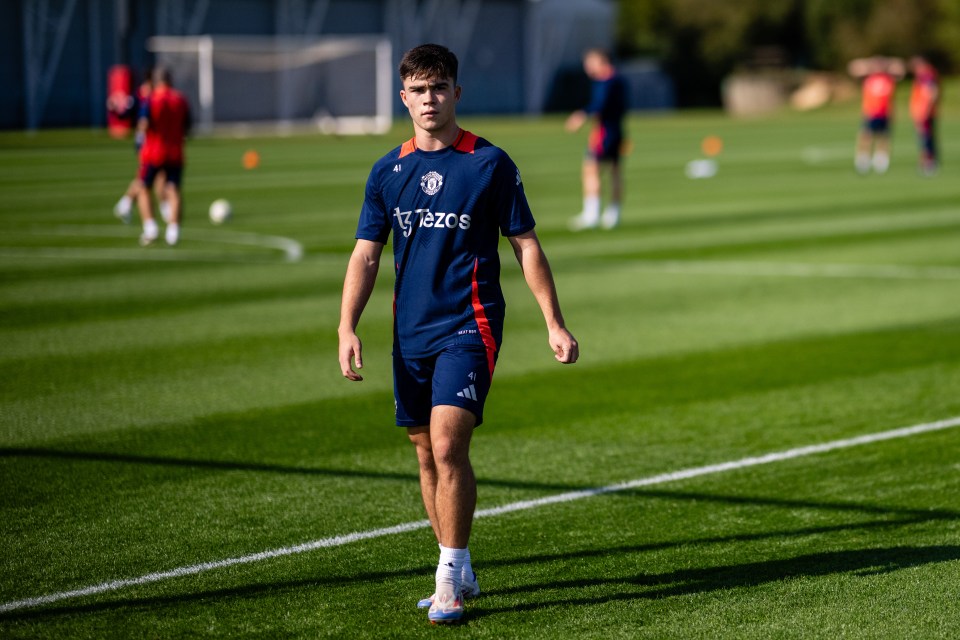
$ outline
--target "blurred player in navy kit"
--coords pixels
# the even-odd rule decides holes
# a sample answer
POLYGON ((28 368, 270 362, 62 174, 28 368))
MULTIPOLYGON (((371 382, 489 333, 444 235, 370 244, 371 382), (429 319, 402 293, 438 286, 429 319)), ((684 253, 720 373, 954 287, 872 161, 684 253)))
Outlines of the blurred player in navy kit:
POLYGON ((621 157, 625 140, 623 120, 628 110, 626 81, 616 70, 609 55, 601 49, 590 49, 583 56, 583 69, 592 81, 592 91, 590 103, 585 109, 574 112, 566 121, 566 129, 571 132, 579 130, 589 117, 594 120, 582 166, 583 211, 569 223, 573 230, 593 228, 601 225, 608 230, 619 225, 623 192, 623 184, 621 168, 621 157), (601 216, 602 170, 608 170, 610 178, 610 199, 601 216))
POLYGON ((417 453, 424 506, 441 549, 433 595, 418 602, 433 623, 457 622, 463 615, 463 599, 480 593, 469 555, 468 544, 476 502, 476 482, 468 454, 473 429, 480 425, 502 338, 505 305, 500 285, 499 236, 507 236, 546 321, 549 345, 560 363, 574 363, 578 357, 578 343, 565 327, 551 270, 542 250, 517 167, 504 151, 458 126, 455 113, 462 89, 457 84, 458 58, 443 46, 426 44, 407 51, 400 63, 401 99, 413 122, 414 136, 375 163, 367 181, 354 249, 346 271, 339 329, 339 361, 344 378, 361 381, 362 347, 355 330, 373 289, 382 251, 392 230, 396 274, 394 300, 394 379, 397 425, 405 427, 417 453))

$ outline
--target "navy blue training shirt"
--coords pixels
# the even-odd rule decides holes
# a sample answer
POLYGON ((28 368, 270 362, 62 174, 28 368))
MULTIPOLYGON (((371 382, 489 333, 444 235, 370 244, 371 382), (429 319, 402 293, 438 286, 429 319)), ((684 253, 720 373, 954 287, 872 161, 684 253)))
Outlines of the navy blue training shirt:
POLYGON ((502 340, 505 305, 500 285, 499 236, 515 236, 531 230, 535 225, 516 166, 503 150, 462 129, 454 145, 431 153, 417 148, 412 138, 376 162, 368 178, 356 238, 386 243, 392 229, 396 276, 394 306, 395 354, 407 358, 429 357, 454 344, 476 344, 486 347, 492 372, 494 355, 502 340))

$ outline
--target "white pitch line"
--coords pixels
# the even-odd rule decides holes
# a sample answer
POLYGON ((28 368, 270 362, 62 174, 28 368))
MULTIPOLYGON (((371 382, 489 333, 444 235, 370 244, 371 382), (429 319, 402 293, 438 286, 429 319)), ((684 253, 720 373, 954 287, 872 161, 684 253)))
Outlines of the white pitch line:
MULTIPOLYGON (((23 248, 1 247, 0 254, 21 257, 66 258, 71 259, 85 258, 158 260, 163 261, 177 261, 230 259, 231 257, 210 252, 186 251, 179 249, 175 252, 164 253, 141 249, 116 249, 89 247, 41 247, 23 248)), ((227 244, 259 247, 282 251, 287 262, 299 262, 304 254, 302 244, 290 238, 224 229, 210 230, 187 228, 182 234, 186 239, 216 244, 227 244)), ((130 228, 117 225, 61 225, 53 228, 34 227, 24 233, 32 236, 132 238, 130 228)))
MULTIPOLYGON (((475 518, 485 518, 629 490, 794 459, 822 453, 943 430, 960 426, 960 416, 953 418, 818 444, 799 447, 755 457, 675 471, 598 488, 563 493, 536 499, 520 501, 475 512, 475 518)), ((7 602, 0 605, 0 613, 35 607, 75 598, 100 594, 229 567, 344 545, 359 541, 406 533, 430 527, 428 519, 399 524, 394 526, 320 539, 292 546, 273 549, 243 556, 185 566, 132 578, 109 581, 73 590, 7 602)))

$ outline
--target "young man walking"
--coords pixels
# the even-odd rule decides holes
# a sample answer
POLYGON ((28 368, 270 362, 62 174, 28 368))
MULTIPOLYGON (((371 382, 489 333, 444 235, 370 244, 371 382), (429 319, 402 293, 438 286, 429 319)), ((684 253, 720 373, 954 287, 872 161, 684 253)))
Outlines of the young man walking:
POLYGON ((455 113, 462 89, 457 83, 458 61, 453 53, 443 46, 428 44, 409 50, 400 62, 401 98, 412 120, 414 136, 375 163, 367 181, 354 249, 349 262, 344 284, 339 333, 339 361, 344 378, 361 381, 362 347, 355 330, 373 289, 383 249, 392 230, 395 271, 393 364, 397 426, 405 427, 416 450, 424 505, 440 548, 434 595, 419 602, 433 623, 457 622, 463 615, 463 598, 480 594, 467 547, 476 503, 476 482, 468 454, 473 429, 480 425, 502 338, 505 304, 500 286, 499 235, 507 237, 544 316, 550 345, 560 363, 574 363, 579 355, 577 342, 565 327, 550 266, 539 244, 518 169, 504 151, 458 126, 455 113))

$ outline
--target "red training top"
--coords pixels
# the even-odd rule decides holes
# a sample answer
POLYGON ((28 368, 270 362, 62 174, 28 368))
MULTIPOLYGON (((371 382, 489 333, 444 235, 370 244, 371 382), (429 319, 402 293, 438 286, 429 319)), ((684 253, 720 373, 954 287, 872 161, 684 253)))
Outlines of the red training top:
POLYGON ((144 106, 141 116, 147 118, 148 124, 144 144, 141 150, 141 162, 156 166, 167 165, 182 165, 184 161, 184 140, 190 128, 190 115, 189 104, 181 93, 169 87, 162 86, 154 89, 144 106))
POLYGON ((892 75, 881 72, 872 74, 866 77, 863 83, 862 113, 867 118, 887 118, 891 115, 894 93, 896 85, 896 80, 892 75))
POLYGON ((910 100, 910 110, 911 116, 915 121, 922 122, 935 116, 938 96, 938 87, 939 83, 937 73, 932 67, 926 66, 917 72, 912 88, 910 100))

